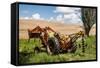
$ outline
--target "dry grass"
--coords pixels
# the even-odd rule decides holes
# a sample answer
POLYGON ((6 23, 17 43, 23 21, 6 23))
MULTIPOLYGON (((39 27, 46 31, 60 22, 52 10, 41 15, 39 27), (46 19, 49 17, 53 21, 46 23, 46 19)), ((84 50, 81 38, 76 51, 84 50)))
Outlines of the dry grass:
MULTIPOLYGON (((37 26, 39 26, 43 28, 46 26, 48 26, 55 30, 57 32, 64 34, 70 34, 75 33, 81 30, 83 30, 82 27, 82 25, 78 24, 65 24, 57 22, 50 22, 39 20, 19 20, 19 38, 22 39, 28 39, 28 36, 27 29, 33 29, 37 26)), ((90 34, 93 34, 94 36, 95 32, 95 28, 94 26, 90 32, 90 34)))

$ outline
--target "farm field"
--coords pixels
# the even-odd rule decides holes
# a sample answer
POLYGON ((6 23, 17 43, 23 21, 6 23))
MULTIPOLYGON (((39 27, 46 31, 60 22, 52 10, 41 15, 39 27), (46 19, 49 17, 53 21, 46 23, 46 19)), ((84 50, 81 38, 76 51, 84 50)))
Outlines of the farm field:
POLYGON ((85 53, 82 53, 82 48, 79 48, 78 44, 82 41, 77 41, 77 49, 75 53, 67 53, 56 55, 48 55, 46 51, 37 53, 34 53, 34 47, 42 45, 41 44, 41 42, 40 44, 39 39, 36 39, 34 43, 34 39, 31 39, 30 43, 28 43, 26 39, 20 39, 19 44, 19 60, 20 64, 35 63, 46 63, 50 62, 48 63, 53 62, 62 62, 73 61, 88 60, 96 60, 96 47, 95 36, 91 36, 87 38, 86 37, 85 43, 87 43, 87 47, 85 49, 85 53))
POLYGON ((28 42, 28 34, 27 30, 29 29, 33 29, 37 26, 39 25, 39 26, 43 28, 43 27, 48 26, 55 30, 57 32, 59 32, 63 34, 69 34, 67 35, 74 33, 79 32, 77 31, 83 30, 82 27, 83 29, 82 25, 78 24, 63 24, 58 22, 52 23, 53 22, 47 23, 47 21, 37 20, 19 20, 19 60, 20 64, 36 63, 41 63, 56 62, 62 62, 73 61, 88 60, 95 60, 96 58, 96 39, 95 35, 96 31, 95 33, 96 28, 95 26, 91 29, 90 33, 90 37, 88 37, 85 39, 85 43, 87 43, 87 47, 85 49, 85 53, 82 53, 82 48, 78 46, 80 45, 78 44, 81 44, 81 40, 77 40, 77 49, 75 53, 67 53, 56 55, 48 55, 46 51, 44 50, 43 52, 35 53, 34 54, 34 49, 36 46, 40 47, 41 45, 41 40, 39 43, 39 39, 33 40, 35 39, 31 39, 29 43, 28 42))

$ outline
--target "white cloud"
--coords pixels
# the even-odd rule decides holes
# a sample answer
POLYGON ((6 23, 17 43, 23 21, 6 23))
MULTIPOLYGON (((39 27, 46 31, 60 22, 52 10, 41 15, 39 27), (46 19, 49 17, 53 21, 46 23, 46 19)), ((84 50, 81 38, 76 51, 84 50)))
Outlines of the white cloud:
POLYGON ((69 13, 74 11, 69 9, 71 8, 61 7, 56 7, 56 10, 53 12, 58 13, 69 13))
POLYGON ((54 19, 54 17, 50 17, 48 20, 50 23, 50 21, 53 22, 57 22, 64 23, 64 19, 62 14, 57 15, 54 19))
POLYGON ((81 23, 82 22, 80 18, 74 13, 72 14, 66 15, 68 14, 64 15, 64 18, 67 22, 72 23, 81 23))
POLYGON ((64 14, 64 19, 68 19, 72 18, 72 15, 70 14, 64 14))
POLYGON ((45 20, 45 19, 41 17, 39 13, 36 13, 34 14, 30 17, 20 17, 20 19, 25 19, 26 20, 33 19, 44 20, 45 20))
POLYGON ((76 8, 68 7, 56 7, 56 10, 53 11, 56 13, 62 13, 67 14, 74 13, 76 11, 80 11, 80 8, 76 8))
POLYGON ((50 20, 54 20, 54 18, 52 17, 50 17, 50 20))
POLYGON ((64 23, 64 18, 62 14, 60 14, 56 17, 56 21, 58 21, 62 23, 64 23))
POLYGON ((32 18, 35 19, 40 19, 40 14, 38 13, 36 13, 32 15, 32 18))
POLYGON ((63 15, 61 16, 59 16, 58 15, 57 20, 61 20, 67 23, 67 22, 70 23, 77 23, 81 22, 81 18, 80 20, 81 14, 81 9, 80 8, 66 7, 56 7, 56 10, 54 10, 55 13, 59 13, 63 15))
POLYGON ((54 17, 51 17, 47 20, 50 21, 54 21, 54 17))
POLYGON ((27 20, 31 18, 27 17, 20 17, 20 19, 24 19, 27 20))
POLYGON ((63 17, 63 15, 59 14, 56 18, 57 21, 62 21, 63 17))

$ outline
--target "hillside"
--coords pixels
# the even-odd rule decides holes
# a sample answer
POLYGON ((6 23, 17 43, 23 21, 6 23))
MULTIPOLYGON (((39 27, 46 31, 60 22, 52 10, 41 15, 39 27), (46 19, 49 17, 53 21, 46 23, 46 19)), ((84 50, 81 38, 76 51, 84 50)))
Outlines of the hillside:
MULTIPOLYGON (((78 24, 65 24, 57 22, 49 22, 41 20, 19 20, 19 38, 22 39, 27 39, 28 37, 27 29, 33 29, 37 26, 41 26, 39 27, 44 28, 46 26, 48 26, 55 30, 57 32, 64 34, 71 34, 79 31, 82 30, 82 26, 78 24)), ((93 27, 90 33, 91 34, 95 34, 95 27, 93 27)))

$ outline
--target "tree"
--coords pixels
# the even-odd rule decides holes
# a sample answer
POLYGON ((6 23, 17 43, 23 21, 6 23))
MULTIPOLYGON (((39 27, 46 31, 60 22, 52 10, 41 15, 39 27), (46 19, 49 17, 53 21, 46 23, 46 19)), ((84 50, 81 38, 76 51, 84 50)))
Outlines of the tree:
POLYGON ((82 8, 81 11, 83 24, 85 32, 85 35, 88 36, 89 36, 89 33, 92 27, 96 22, 96 9, 94 8, 82 8))

